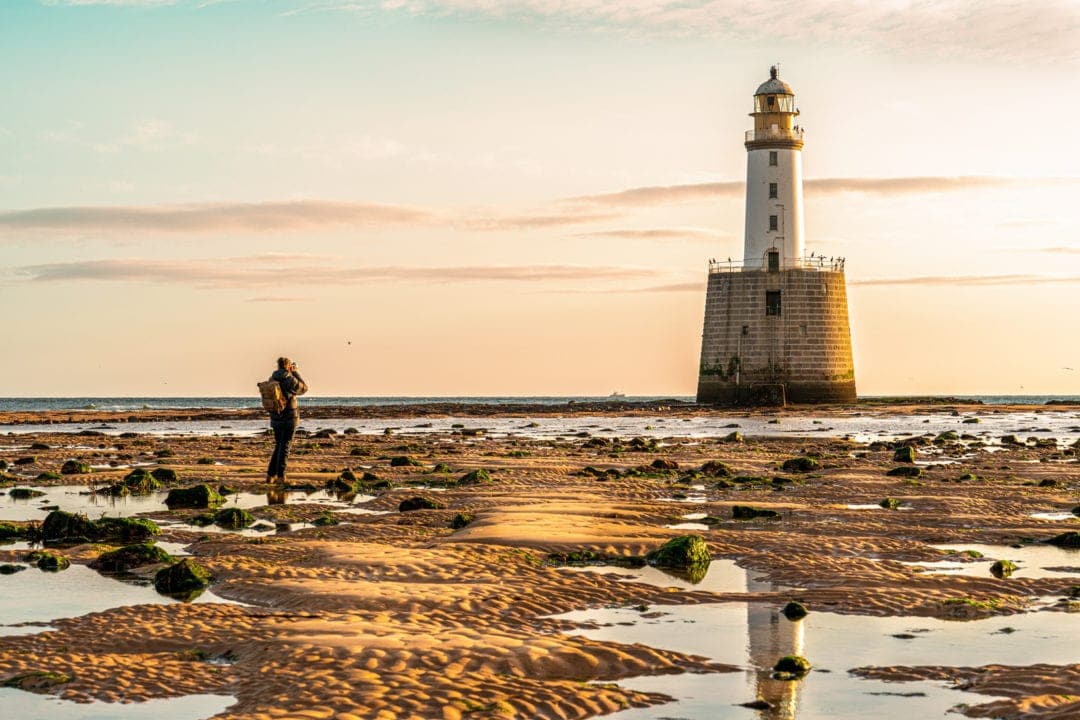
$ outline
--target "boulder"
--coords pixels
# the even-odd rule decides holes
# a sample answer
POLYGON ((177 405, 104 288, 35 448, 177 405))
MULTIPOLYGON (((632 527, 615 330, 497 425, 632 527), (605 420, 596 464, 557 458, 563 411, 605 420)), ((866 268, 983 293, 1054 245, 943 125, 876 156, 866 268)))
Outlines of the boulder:
POLYGON ((96 537, 97 532, 94 524, 85 515, 56 510, 49 513, 41 524, 40 533, 42 540, 49 542, 68 541, 85 542, 96 537))
POLYGON ((802 603, 795 601, 789 601, 780 612, 790 621, 796 621, 808 616, 808 611, 802 603))
POLYGON ((821 468, 820 464, 815 458, 807 457, 799 457, 786 460, 782 463, 782 468, 785 472, 802 473, 811 472, 821 468))
POLYGON ((732 508, 732 517, 735 519, 744 520, 760 518, 777 519, 781 517, 777 511, 768 509, 758 509, 750 506, 740 505, 734 505, 732 508))
POLYGON ((208 485, 201 484, 187 488, 175 488, 170 490, 165 500, 165 504, 171 509, 180 508, 204 508, 224 502, 224 498, 208 485))
POLYGON ((63 571, 70 567, 70 561, 62 555, 53 551, 43 550, 32 552, 23 557, 24 561, 36 564, 38 568, 44 571, 55 572, 63 571))
POLYGON ((155 589, 160 593, 168 595, 183 595, 204 589, 209 586, 211 579, 209 572, 191 558, 186 558, 181 561, 160 570, 156 573, 154 581, 155 589))
POLYGON ((2 563, 0 566, 0 575, 10 575, 27 569, 27 566, 8 563, 2 563))
POLYGON ((4 522, 0 522, 0 542, 6 542, 23 538, 27 532, 27 528, 4 522))
POLYGON ((493 482, 489 472, 485 469, 478 469, 469 472, 463 475, 458 479, 458 483, 462 485, 468 485, 493 482))
POLYGON ((1068 531, 1046 541, 1049 544, 1066 548, 1080 548, 1080 532, 1076 531, 1068 531))
POLYGON ((677 470, 679 467, 678 463, 674 461, 663 459, 656 459, 651 464, 651 468, 654 470, 666 471, 673 470, 677 470))
POLYGON ((914 463, 916 458, 916 452, 913 446, 903 446, 895 449, 893 457, 893 462, 914 463))
MULTIPOLYGON (((136 468, 126 475, 122 482, 123 486, 129 490, 132 494, 141 495, 149 494, 161 488, 161 482, 157 479, 156 474, 157 470, 153 473, 141 468, 136 468)), ((169 470, 173 477, 175 480, 175 472, 169 470)))
POLYGON ((800 678, 806 675, 811 670, 811 665, 804 657, 795 655, 788 655, 777 661, 773 668, 773 678, 783 680, 792 680, 800 678))
POLYGON ((125 546, 121 548, 103 553, 90 563, 89 567, 99 570, 110 572, 122 572, 137 567, 160 563, 169 563, 173 562, 173 557, 153 543, 139 543, 125 546))
POLYGON ((432 473, 447 474, 453 472, 452 467, 445 463, 439 463, 434 466, 432 473))
POLYGON ((390 467, 419 467, 424 464, 408 456, 398 456, 392 458, 390 461, 390 467))
POLYGON ((934 444, 943 444, 947 442, 956 442, 960 440, 959 434, 953 431, 945 431, 936 436, 933 441, 934 444))
POLYGON ((93 540, 104 541, 141 542, 161 533, 159 526, 150 519, 130 517, 106 517, 93 522, 93 540))
POLYGON ((725 463, 715 460, 710 460, 703 464, 699 470, 703 475, 714 478, 722 478, 731 477, 734 473, 725 463))
POLYGON ((878 504, 881 507, 885 509, 895 510, 899 508, 901 503, 899 499, 890 497, 882 499, 878 504))
POLYGON ((178 481, 178 476, 175 470, 168 468, 159 467, 154 469, 150 472, 151 476, 156 480, 162 483, 170 483, 178 481))
POLYGON ((471 513, 457 513, 451 521, 450 527, 455 530, 461 529, 473 522, 475 516, 471 513))
POLYGON ((214 515, 214 524, 224 528, 237 530, 242 529, 251 525, 255 522, 255 517, 250 513, 243 509, 235 507, 232 507, 220 510, 214 515))
POLYGON ((63 475, 86 474, 90 473, 92 470, 89 464, 76 460, 68 460, 63 463, 60 471, 63 475))
POLYGON ((445 505, 428 498, 417 496, 402 501, 399 505, 399 512, 408 512, 426 509, 444 509, 445 505))
POLYGON ((730 443, 740 443, 744 442, 744 437, 742 433, 738 431, 733 431, 721 439, 721 442, 730 443))
POLYGON ((995 577, 1001 579, 1009 577, 1018 567, 1015 563, 1009 560, 998 560, 993 563, 990 569, 991 574, 995 577))
POLYGON ((899 466, 888 471, 885 475, 892 477, 899 477, 916 478, 921 476, 923 472, 922 468, 915 466, 899 466))
POLYGON ((9 496, 13 499, 27 499, 44 496, 45 492, 31 488, 21 487, 17 487, 9 490, 9 496))
POLYGON ((673 538, 646 555, 646 560, 651 566, 688 570, 694 567, 708 566, 711 558, 706 541, 699 535, 686 535, 673 538))

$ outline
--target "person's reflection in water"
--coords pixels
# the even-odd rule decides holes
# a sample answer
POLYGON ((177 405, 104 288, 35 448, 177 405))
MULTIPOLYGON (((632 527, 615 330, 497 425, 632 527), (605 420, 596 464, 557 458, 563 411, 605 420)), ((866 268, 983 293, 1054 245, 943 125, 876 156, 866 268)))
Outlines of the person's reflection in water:
MULTIPOLYGON (((767 701, 772 707, 760 713, 761 720, 795 720, 802 680, 792 681, 776 680, 771 677, 773 664, 786 655, 805 655, 802 621, 793 622, 784 617, 778 608, 771 604, 751 602, 748 606, 748 645, 750 665, 748 669, 758 698, 767 701)), ((774 584, 755 581, 748 570, 747 583, 748 592, 774 592, 778 589, 774 584)))
POLYGON ((286 490, 278 488, 272 488, 267 491, 267 505, 285 505, 287 494, 286 490))

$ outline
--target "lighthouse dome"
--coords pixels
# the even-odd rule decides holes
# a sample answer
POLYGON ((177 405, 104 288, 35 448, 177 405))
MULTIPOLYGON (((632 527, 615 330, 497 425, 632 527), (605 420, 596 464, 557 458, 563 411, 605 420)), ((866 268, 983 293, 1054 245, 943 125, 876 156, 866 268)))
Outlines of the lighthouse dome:
POLYGON ((778 78, 778 68, 774 66, 770 68, 770 79, 759 86, 754 95, 784 94, 789 95, 794 95, 792 88, 786 83, 782 81, 778 78))

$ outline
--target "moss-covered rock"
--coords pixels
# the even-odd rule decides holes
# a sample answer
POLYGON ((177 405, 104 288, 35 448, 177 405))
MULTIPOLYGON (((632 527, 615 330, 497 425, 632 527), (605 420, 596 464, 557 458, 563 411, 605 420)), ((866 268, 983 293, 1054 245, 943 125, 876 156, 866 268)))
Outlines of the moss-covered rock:
POLYGON ((780 612, 790 621, 796 621, 808 616, 808 610, 802 603, 795 601, 789 601, 780 612))
POLYGON ((757 484, 765 484, 770 482, 769 478, 762 476, 754 476, 740 475, 731 478, 731 482, 738 485, 757 484))
POLYGON ((45 492, 36 489, 24 487, 17 487, 9 490, 9 496, 13 499, 29 499, 44 496, 45 492))
POLYGON ((807 659, 801 656, 795 655, 789 655, 781 658, 773 667, 773 676, 775 679, 788 680, 792 680, 800 678, 806 675, 811 670, 811 665, 807 659))
POLYGON ((426 497, 416 496, 402 501, 399 505, 399 512, 408 512, 427 509, 444 509, 445 505, 426 497))
POLYGON ((782 469, 786 472, 799 473, 805 473, 814 471, 820 469, 820 464, 815 458, 807 457, 797 457, 785 460, 782 465, 782 469))
POLYGON ((2 563, 0 566, 0 575, 10 575, 27 569, 27 566, 10 563, 2 563))
POLYGON ((472 523, 475 518, 472 513, 457 513, 451 521, 450 527, 455 530, 461 529, 472 523))
POLYGON ((236 530, 245 528, 251 525, 255 522, 255 517, 249 512, 243 509, 235 507, 230 507, 218 511, 214 517, 214 523, 220 527, 236 530))
POLYGON ((137 543, 103 553, 89 564, 90 568, 110 572, 122 572, 133 568, 160 563, 173 563, 173 557, 168 553, 153 543, 137 543))
POLYGON ((357 492, 359 484, 354 475, 349 471, 353 479, 347 479, 344 473, 338 477, 328 481, 325 486, 328 491, 339 494, 348 494, 357 492))
POLYGON ((178 475, 173 468, 157 467, 150 471, 150 474, 153 478, 161 483, 173 483, 178 481, 178 475))
POLYGON ((63 463, 60 472, 64 475, 87 474, 91 473, 92 470, 89 464, 78 460, 70 459, 63 463))
POLYGON ((699 472, 706 477, 715 478, 725 478, 730 477, 734 474, 730 468, 723 462, 715 460, 711 460, 706 462, 699 468, 699 472))
POLYGON ((28 531, 26 527, 15 525, 11 523, 4 523, 0 522, 0 542, 6 542, 21 539, 25 537, 28 531))
POLYGON ((224 502, 224 498, 207 484, 201 484, 187 488, 175 488, 170 490, 165 500, 165 504, 171 509, 180 508, 206 508, 224 502))
POLYGON ((888 497, 883 499, 878 503, 881 508, 895 510, 900 507, 901 502, 899 499, 888 497))
POLYGON ((893 457, 893 462, 914 463, 916 458, 916 453, 915 448, 909 445, 905 445, 895 449, 893 457))
POLYGON ((939 434, 933 441, 934 444, 942 444, 950 442, 958 442, 960 438, 959 434, 953 431, 946 431, 939 434))
POLYGON ((1080 548, 1080 532, 1074 531, 1068 531, 1046 541, 1049 544, 1066 548, 1080 548))
POLYGON ((51 572, 57 572, 65 570, 70 567, 70 561, 64 556, 56 552, 48 550, 38 550, 30 553, 23 557, 24 561, 35 564, 40 570, 51 572))
POLYGON ((131 494, 142 495, 149 494, 161 488, 161 484, 154 474, 142 468, 136 468, 126 475, 123 479, 122 484, 131 494))
POLYGON ((686 535, 673 538, 646 555, 646 560, 651 566, 679 569, 687 569, 697 566, 708 566, 711 560, 707 544, 702 536, 694 535, 686 535))
POLYGON ((131 517, 106 517, 93 522, 93 539, 106 542, 140 542, 161 534, 159 526, 154 522, 148 519, 131 517))
POLYGON ((59 685, 69 683, 73 680, 72 676, 60 672, 40 671, 35 671, 15 675, 4 680, 2 684, 6 687, 17 688, 21 690, 38 693, 45 693, 59 685))
POLYGON ((62 475, 58 473, 50 471, 45 471, 37 475, 35 479, 39 481, 54 481, 62 479, 62 475))
POLYGON ((777 511, 769 509, 758 509, 750 506, 740 505, 734 505, 732 508, 732 518, 740 520, 747 520, 759 518, 774 519, 778 519, 782 516, 777 511))
POLYGON ((448 474, 453 472, 451 466, 445 463, 438 463, 433 467, 432 473, 443 474, 448 474))
POLYGON ((154 582, 155 588, 159 593, 170 595, 183 595, 202 590, 209 586, 212 578, 209 572, 191 558, 186 558, 181 561, 160 570, 156 573, 154 582))
POLYGON ((97 533, 94 524, 85 515, 56 510, 48 514, 42 524, 40 530, 41 539, 47 542, 83 542, 95 538, 97 533))
POLYGON ((421 467, 423 463, 408 456, 397 456, 390 459, 390 467, 421 467))
POLYGON ((997 560, 991 566, 990 571, 992 575, 1000 579, 1009 577, 1018 567, 1015 563, 1009 560, 997 560))
POLYGON ((458 484, 463 485, 469 485, 493 482, 491 476, 488 470, 484 469, 477 469, 464 474, 458 480, 458 484))
POLYGON ((906 465, 904 466, 899 466, 888 471, 885 475, 892 477, 899 477, 914 478, 921 477, 923 473, 922 468, 916 466, 906 465))
POLYGON ((313 520, 312 519, 312 524, 317 527, 323 527, 334 526, 340 524, 340 519, 335 515, 330 512, 324 512, 313 520))
POLYGON ((744 437, 742 433, 738 431, 733 431, 721 439, 721 442, 730 443, 740 443, 744 442, 744 437))

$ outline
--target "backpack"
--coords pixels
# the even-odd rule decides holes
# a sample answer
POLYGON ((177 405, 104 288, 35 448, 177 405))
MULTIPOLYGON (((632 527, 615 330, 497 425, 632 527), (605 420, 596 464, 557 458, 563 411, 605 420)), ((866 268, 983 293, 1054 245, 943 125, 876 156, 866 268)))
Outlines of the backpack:
POLYGON ((274 380, 268 380, 257 384, 261 397, 262 407, 271 413, 277 414, 282 412, 285 408, 287 403, 279 382, 274 380))

